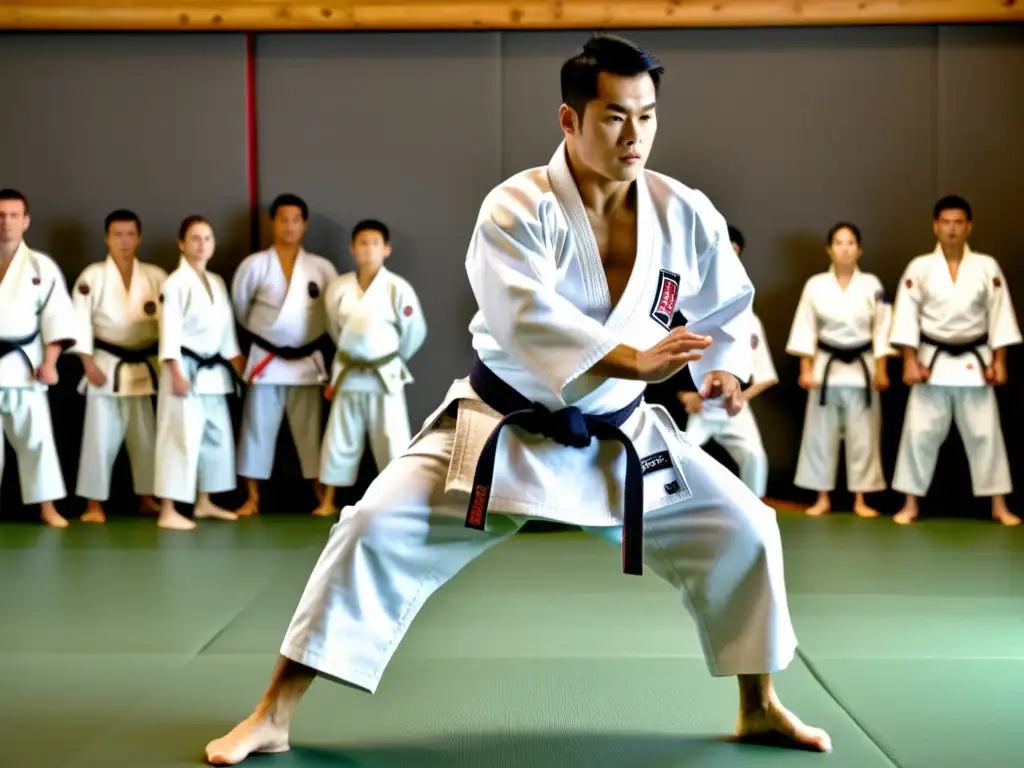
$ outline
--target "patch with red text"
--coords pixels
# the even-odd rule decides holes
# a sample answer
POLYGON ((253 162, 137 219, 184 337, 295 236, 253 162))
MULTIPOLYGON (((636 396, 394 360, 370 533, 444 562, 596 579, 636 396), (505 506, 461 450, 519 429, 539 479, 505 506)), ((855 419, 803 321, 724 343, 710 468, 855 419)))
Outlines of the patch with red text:
POLYGON ((660 271, 656 295, 650 311, 650 316, 663 327, 667 330, 671 330, 671 322, 676 309, 680 280, 680 276, 667 270, 660 271))

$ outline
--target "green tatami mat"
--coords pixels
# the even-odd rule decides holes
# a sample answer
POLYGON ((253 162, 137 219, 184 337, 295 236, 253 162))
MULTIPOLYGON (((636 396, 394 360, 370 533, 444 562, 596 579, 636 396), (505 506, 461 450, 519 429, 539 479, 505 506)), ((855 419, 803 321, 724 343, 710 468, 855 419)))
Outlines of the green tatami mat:
MULTIPOLYGON (((292 754, 260 758, 251 765, 269 768, 328 766, 363 766, 375 768, 511 768, 636 767, 781 768, 822 765, 850 768, 887 768, 891 764, 828 697, 799 663, 779 678, 779 690, 791 707, 830 730, 839 750, 830 756, 732 744, 723 739, 733 728, 736 709, 735 681, 709 678, 702 662, 686 659, 558 659, 428 660, 403 656, 391 665, 376 695, 370 696, 324 681, 316 682, 296 714, 292 754)), ((203 656, 150 690, 147 702, 136 707, 70 764, 74 768, 159 768, 197 765, 205 742, 227 730, 252 707, 266 680, 274 657, 225 657, 203 656)))

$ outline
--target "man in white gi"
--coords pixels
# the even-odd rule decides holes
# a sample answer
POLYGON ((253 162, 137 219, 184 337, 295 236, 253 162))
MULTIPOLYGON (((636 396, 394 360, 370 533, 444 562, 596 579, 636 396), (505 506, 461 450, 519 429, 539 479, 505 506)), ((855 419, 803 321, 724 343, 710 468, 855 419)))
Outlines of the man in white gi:
POLYGON ((64 276, 56 263, 49 256, 29 248, 23 238, 30 225, 29 205, 25 196, 16 190, 0 189, 0 427, 0 478, 3 472, 4 452, 3 436, 11 442, 17 460, 23 504, 41 504, 41 520, 51 527, 64 528, 69 524, 57 511, 54 502, 65 497, 66 491, 55 442, 47 392, 48 387, 58 382, 57 361, 62 352, 74 343, 76 335, 76 319, 64 276))
POLYGON ((315 515, 331 516, 339 512, 334 502, 334 488, 355 485, 367 437, 379 472, 407 448, 411 438, 404 388, 414 380, 406 364, 424 343, 428 329, 418 297, 408 281, 384 267, 384 260, 392 254, 388 227, 378 220, 363 220, 354 227, 350 250, 358 268, 335 279, 329 286, 325 299, 328 330, 337 347, 327 397, 333 400, 323 441, 320 478, 327 491, 315 515))
POLYGON ((830 491, 834 490, 841 442, 845 442, 847 485, 854 494, 853 511, 862 518, 877 518, 878 512, 868 504, 864 495, 886 489, 881 456, 881 410, 880 393, 889 387, 887 360, 896 353, 889 344, 892 311, 880 279, 856 266, 863 254, 859 227, 847 221, 832 226, 826 238, 826 249, 832 262, 830 269, 807 279, 793 319, 786 352, 800 358, 799 386, 808 391, 800 449, 794 485, 819 493, 816 502, 807 509, 808 516, 821 516, 831 511, 830 491))
POLYGON ((661 69, 648 54, 617 38, 599 37, 563 65, 560 122, 565 139, 548 165, 519 173, 492 190, 483 203, 467 256, 467 272, 480 310, 469 324, 477 357, 468 379, 458 380, 406 452, 386 467, 357 505, 344 509, 292 619, 268 690, 251 716, 205 749, 212 765, 236 764, 252 753, 288 750, 291 718, 297 703, 318 674, 373 693, 409 624, 431 594, 482 553, 510 537, 531 517, 573 523, 622 546, 625 571, 639 574, 643 561, 678 588, 697 623, 709 671, 740 678, 740 736, 830 750, 828 734, 805 725, 779 703, 769 676, 793 659, 796 642, 787 606, 777 519, 731 472, 682 438, 665 409, 643 403, 645 384, 666 380, 689 362, 704 397, 724 396, 733 413, 742 406, 738 379, 750 376, 749 328, 753 289, 730 245, 724 220, 703 194, 643 167, 656 131, 656 98, 661 69), (689 320, 687 328, 669 329, 676 309, 689 320))
POLYGON ((903 350, 904 382, 911 386, 893 482, 894 489, 906 495, 905 504, 893 519, 899 524, 909 524, 918 517, 918 500, 930 487, 940 448, 946 437, 954 420, 965 446, 975 497, 991 496, 992 518, 1005 525, 1020 525, 1021 519, 1009 511, 1004 497, 1013 489, 994 387, 1007 382, 1006 348, 1022 341, 1009 290, 999 264, 992 256, 972 251, 967 243, 972 227, 972 210, 966 199, 949 195, 934 205, 933 228, 938 244, 932 253, 913 258, 903 275, 896 299, 890 343, 903 350))
POLYGON ((232 301, 237 322, 253 337, 244 376, 248 385, 238 446, 238 474, 246 479, 248 499, 236 512, 243 517, 259 513, 259 482, 270 477, 274 462, 279 429, 286 414, 303 477, 312 482, 319 501, 323 495, 317 480, 319 467, 323 387, 329 378, 322 348, 325 337, 324 294, 329 281, 338 275, 336 269, 326 258, 307 252, 301 245, 308 226, 309 211, 305 200, 293 194, 281 194, 272 203, 269 210, 273 231, 273 245, 269 249, 249 255, 239 266, 232 281, 232 301))
MULTIPOLYGON (((763 324, 755 314, 751 313, 752 328, 748 338, 753 358, 750 386, 742 392, 743 406, 737 414, 729 414, 722 399, 704 400, 698 392, 682 391, 677 394, 688 415, 685 434, 693 445, 703 446, 712 439, 723 447, 736 464, 742 481, 758 498, 765 498, 768 477, 768 459, 754 414, 748 403, 761 393, 778 383, 778 377, 767 342, 763 324)), ((730 225, 728 229, 731 244, 737 256, 741 258, 745 242, 739 229, 730 225)))
POLYGON ((76 494, 88 500, 82 522, 103 523, 106 519, 102 503, 109 498, 112 470, 123 442, 127 448, 135 493, 141 497, 143 511, 159 513, 159 504, 153 495, 156 422, 153 398, 158 388, 158 352, 160 295, 168 273, 159 266, 139 261, 136 255, 141 241, 141 223, 136 213, 121 209, 108 214, 105 221, 106 260, 86 266, 71 291, 78 319, 76 346, 71 350, 80 356, 85 376, 78 389, 87 395, 76 494))

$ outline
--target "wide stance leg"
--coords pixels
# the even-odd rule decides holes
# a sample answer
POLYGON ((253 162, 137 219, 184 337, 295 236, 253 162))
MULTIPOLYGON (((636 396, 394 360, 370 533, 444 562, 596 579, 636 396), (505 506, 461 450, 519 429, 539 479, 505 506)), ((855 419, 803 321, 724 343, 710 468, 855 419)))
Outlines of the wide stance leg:
POLYGON ((798 487, 823 493, 834 490, 838 463, 839 449, 842 438, 842 424, 840 408, 835 388, 830 388, 826 405, 820 405, 818 390, 808 391, 805 409, 805 416, 794 483, 798 487))
POLYGON ((748 404, 735 416, 729 419, 715 438, 737 464, 740 480, 759 498, 765 497, 768 477, 768 457, 752 410, 748 404))
POLYGON ((953 417, 965 447, 972 481, 972 492, 977 497, 990 497, 1012 493, 1012 482, 995 390, 991 387, 964 387, 957 390, 953 399, 953 417))
POLYGON ((940 449, 948 434, 953 414, 953 388, 920 384, 912 386, 907 406, 893 481, 893 488, 898 492, 917 497, 925 495, 932 481, 940 449))
POLYGON ((259 480, 267 480, 271 475, 276 450, 277 438, 285 410, 286 388, 279 385, 252 385, 246 392, 238 450, 238 472, 242 477, 259 480))
POLYGON ((372 395, 367 393, 339 391, 335 394, 324 435, 320 460, 319 478, 322 483, 329 486, 349 487, 355 484, 365 444, 365 437, 368 424, 367 401, 372 395))
POLYGON ((146 497, 154 494, 155 467, 156 417, 151 396, 147 395, 120 397, 119 407, 123 418, 127 423, 125 442, 133 478, 133 489, 138 496, 146 497))
POLYGON ((319 471, 321 442, 321 428, 323 390, 318 386, 295 386, 287 388, 286 393, 285 405, 289 427, 297 453, 303 478, 311 481, 317 479, 319 471))
POLYGON ((17 459, 22 497, 24 505, 41 504, 62 499, 67 495, 56 447, 49 404, 46 392, 27 388, 0 393, 9 404, 8 408, 0 408, 7 411, 7 437, 13 448, 17 459))
POLYGON ((404 389, 392 393, 377 395, 368 395, 366 405, 368 414, 366 423, 369 436, 370 448, 379 472, 383 470, 394 458, 402 454, 408 446, 411 439, 411 435, 404 389))
POLYGON ((886 486, 881 459, 881 408, 879 395, 876 391, 872 391, 870 407, 866 402, 861 390, 845 389, 842 393, 844 400, 844 431, 846 450, 847 478, 849 490, 855 493, 870 493, 884 490, 886 486))
POLYGON ((101 502, 109 499, 111 476, 116 459, 125 438, 126 426, 119 403, 120 398, 102 395, 87 395, 76 489, 77 495, 82 498, 101 502))

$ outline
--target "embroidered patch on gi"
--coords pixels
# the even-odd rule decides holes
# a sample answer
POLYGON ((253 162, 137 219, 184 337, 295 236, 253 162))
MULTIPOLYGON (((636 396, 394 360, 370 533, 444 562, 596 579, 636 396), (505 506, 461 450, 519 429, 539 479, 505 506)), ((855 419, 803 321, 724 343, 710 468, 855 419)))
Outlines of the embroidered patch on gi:
POLYGON ((33 277, 31 281, 33 285, 40 285, 41 281, 42 280, 38 277, 33 277))
POLYGON ((993 278, 993 284, 995 288, 999 288, 1001 287, 1002 283, 1001 279, 997 276, 993 278))
POLYGON ((751 334, 750 344, 752 349, 757 349, 759 341, 757 334, 751 334))
POLYGON ((406 306, 403 310, 403 315, 407 317, 412 315, 413 311, 412 307, 410 306, 406 306))
POLYGON ((89 285, 84 283, 78 285, 78 290, 81 295, 89 295, 91 289, 89 285))
POLYGON ((649 315, 663 327, 667 330, 671 330, 673 316, 675 312, 681 276, 663 269, 660 272, 656 296, 649 315))
POLYGON ((907 278, 905 282, 905 286, 909 289, 910 288, 912 288, 913 284, 911 279, 907 278))
POLYGON ((158 300, 161 304, 164 303, 164 294, 162 293, 159 294, 158 300))
POLYGON ((670 454, 666 451, 662 451, 641 459, 642 476, 645 476, 653 472, 672 468, 672 464, 670 454))
POLYGON ((680 490, 680 485, 678 481, 672 481, 664 486, 665 493, 670 495, 678 493, 680 490))
POLYGON ((308 285, 308 294, 310 298, 315 299, 320 296, 320 289, 318 285, 314 282, 310 281, 308 285))
POLYGON ((144 304, 143 309, 146 314, 151 316, 155 314, 157 309, 156 303, 152 301, 148 301, 144 304))

